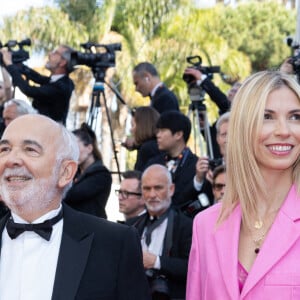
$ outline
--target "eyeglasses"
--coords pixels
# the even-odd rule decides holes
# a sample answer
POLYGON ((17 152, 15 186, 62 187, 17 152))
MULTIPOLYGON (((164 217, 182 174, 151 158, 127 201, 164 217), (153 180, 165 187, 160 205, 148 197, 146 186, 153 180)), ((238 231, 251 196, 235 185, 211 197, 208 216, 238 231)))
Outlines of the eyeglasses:
POLYGON ((213 188, 218 191, 220 191, 227 185, 223 184, 221 184, 215 183, 217 184, 213 184, 213 188))
POLYGON ((126 199, 127 198, 131 195, 141 196, 143 194, 135 192, 131 192, 124 190, 115 190, 115 192, 117 196, 121 196, 126 199))

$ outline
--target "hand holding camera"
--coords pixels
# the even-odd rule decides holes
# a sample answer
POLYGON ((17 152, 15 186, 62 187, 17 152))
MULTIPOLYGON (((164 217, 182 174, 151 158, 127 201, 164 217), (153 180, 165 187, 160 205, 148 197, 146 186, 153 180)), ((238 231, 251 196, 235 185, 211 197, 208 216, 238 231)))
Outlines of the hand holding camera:
MULTIPOLYGON (((200 70, 199 69, 191 68, 193 67, 189 67, 185 69, 184 74, 185 77, 190 76, 188 77, 194 78, 195 81, 202 80, 202 74, 200 70)), ((192 79, 191 80, 192 82, 192 79)))
POLYGON ((196 164, 196 179, 199 183, 203 182, 205 178, 207 173, 209 170, 209 158, 205 156, 201 157, 200 156, 196 164))
POLYGON ((18 42, 14 40, 11 40, 4 44, 4 46, 0 41, 0 50, 1 48, 0 55, 0 64, 10 65, 11 64, 16 64, 21 63, 29 59, 29 52, 24 50, 24 46, 30 46, 31 44, 31 40, 29 39, 25 39, 19 42, 18 42), (17 49, 17 51, 15 47, 19 47, 17 49), (3 49, 5 47, 8 49, 3 49))

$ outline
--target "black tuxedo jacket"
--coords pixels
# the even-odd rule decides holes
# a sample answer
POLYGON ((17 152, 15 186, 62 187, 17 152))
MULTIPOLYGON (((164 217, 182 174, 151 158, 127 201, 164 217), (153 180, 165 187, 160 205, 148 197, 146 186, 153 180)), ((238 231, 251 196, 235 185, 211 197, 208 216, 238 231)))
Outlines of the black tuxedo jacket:
MULTIPOLYGON (((148 284, 144 274, 140 244, 137 232, 132 227, 118 224, 99 218, 76 211, 66 205, 63 205, 64 221, 62 239, 59 254, 53 291, 52 300, 126 300, 141 299, 150 300, 148 284)), ((8 216, 0 220, 0 230, 3 231, 8 216)))
POLYGON ((12 78, 14 85, 19 87, 22 92, 27 96, 33 99, 32 105, 39 113, 47 116, 54 120, 65 124, 69 108, 70 97, 74 88, 74 85, 71 79, 66 75, 54 82, 50 82, 50 77, 44 76, 27 67, 23 66, 22 69, 13 64, 6 67, 12 78), (26 76, 27 80, 31 80, 40 85, 41 86, 32 86, 22 77, 22 73, 26 76))
MULTIPOLYGON (((161 266, 159 273, 164 275, 167 277, 171 294, 171 298, 179 299, 180 298, 184 299, 185 297, 188 260, 191 245, 192 233, 192 219, 186 216, 178 210, 173 209, 174 215, 173 223, 171 227, 172 231, 171 235, 172 241, 170 249, 165 249, 166 247, 167 235, 169 234, 170 222, 168 222, 165 238, 164 239, 163 254, 160 258, 161 266)), ((149 216, 150 215, 146 214, 141 216, 134 226, 138 229, 140 235, 141 237, 149 216)))
POLYGON ((64 200, 68 205, 77 210, 103 218, 107 218, 105 209, 110 192, 111 191, 112 177, 108 169, 99 161, 95 161, 94 163, 89 166, 86 170, 75 179, 73 184, 71 188, 68 192, 64 200))
POLYGON ((168 89, 165 85, 161 85, 156 91, 154 95, 151 98, 151 106, 156 109, 159 113, 161 113, 165 111, 175 110, 179 111, 179 107, 178 100, 174 93, 168 89))
MULTIPOLYGON (((175 185, 175 190, 174 194, 172 198, 172 205, 176 207, 176 208, 180 208, 192 199, 188 198, 190 194, 190 184, 193 180, 196 170, 196 165, 198 158, 195 154, 193 154, 188 148, 188 152, 186 158, 182 159, 173 175, 173 182, 175 185)), ((166 158, 165 160, 166 155, 162 153, 150 160, 147 166, 154 164, 159 164, 166 165, 166 158)))

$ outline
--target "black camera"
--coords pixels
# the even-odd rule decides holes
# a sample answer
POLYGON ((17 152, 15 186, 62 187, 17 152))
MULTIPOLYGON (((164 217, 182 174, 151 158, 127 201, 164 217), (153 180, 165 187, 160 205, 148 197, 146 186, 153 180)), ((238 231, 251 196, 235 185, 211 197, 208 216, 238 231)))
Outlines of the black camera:
POLYGON ((70 57, 69 68, 72 69, 77 65, 85 65, 91 67, 92 71, 97 75, 95 80, 101 79, 103 82, 104 78, 106 69, 110 67, 114 67, 116 58, 115 51, 121 51, 121 44, 117 43, 104 45, 105 44, 97 44, 90 42, 88 42, 80 45, 87 51, 85 52, 80 52, 76 51, 72 52, 70 57), (101 50, 93 54, 92 48, 100 49, 101 50))
MULTIPOLYGON (((29 59, 29 52, 23 49, 24 46, 31 46, 31 40, 29 39, 25 39, 19 42, 15 40, 11 40, 4 44, 4 46, 0 41, 0 48, 7 47, 8 49, 12 54, 12 62, 15 64, 21 63, 29 59), (17 47, 19 48, 16 50, 14 50, 16 46, 17 47)), ((3 62, 2 53, 0 53, 0 64, 3 65, 3 62)))
POLYGON ((298 81, 300 82, 300 44, 296 43, 294 43, 293 39, 290 37, 288 37, 286 41, 288 46, 291 48, 292 54, 292 55, 288 61, 293 67, 293 70, 297 76, 298 81))
POLYGON ((166 276, 162 274, 159 274, 156 270, 152 269, 148 269, 147 271, 146 269, 146 273, 150 287, 151 292, 153 299, 170 300, 171 300, 170 295, 170 293, 168 281, 166 276))
MULTIPOLYGON (((219 66, 210 66, 208 67, 200 65, 202 64, 202 58, 199 56, 190 56, 186 58, 186 59, 189 64, 191 64, 190 68, 194 68, 198 70, 202 73, 206 75, 211 79, 213 77, 213 73, 220 73, 220 71, 221 71, 219 66)), ((195 82, 195 78, 192 75, 186 74, 183 75, 183 80, 188 84, 195 82)))
POLYGON ((215 159, 209 159, 209 167, 212 171, 217 167, 223 164, 223 160, 222 158, 219 158, 215 159))
POLYGON ((182 212, 189 217, 190 217, 194 218, 199 212, 209 207, 210 206, 210 202, 207 196, 203 193, 202 193, 200 194, 199 194, 197 199, 193 201, 181 208, 182 212))

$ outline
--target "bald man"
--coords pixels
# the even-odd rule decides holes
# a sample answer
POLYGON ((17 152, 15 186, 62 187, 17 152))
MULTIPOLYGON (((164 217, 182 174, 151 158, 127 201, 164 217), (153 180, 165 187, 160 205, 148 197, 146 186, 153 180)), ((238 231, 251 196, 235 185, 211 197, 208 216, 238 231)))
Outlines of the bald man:
POLYGON ((60 300, 87 299, 116 299, 120 300, 149 299, 149 294, 143 270, 141 251, 136 231, 132 228, 111 222, 75 211, 61 202, 64 195, 71 183, 76 171, 79 152, 76 138, 61 125, 47 117, 40 115, 24 115, 11 122, 5 130, 0 143, 0 189, 3 200, 12 212, 0 220, 1 245, 0 268, 0 299, 60 300), (130 269, 130 276, 126 275, 130 269))
POLYGON ((187 264, 191 244, 192 228, 192 219, 184 215, 179 211, 171 207, 171 199, 174 192, 174 186, 170 173, 166 167, 158 164, 154 164, 149 167, 143 172, 142 179, 142 195, 146 205, 147 210, 147 214, 140 217, 136 224, 141 236, 141 242, 143 250, 143 261, 146 274, 152 290, 152 300, 165 299, 184 299, 187 271, 187 264), (158 279, 160 282, 165 281, 165 285, 156 285, 158 279), (164 298, 167 293, 170 298, 164 298))

